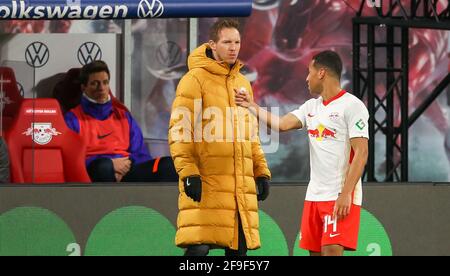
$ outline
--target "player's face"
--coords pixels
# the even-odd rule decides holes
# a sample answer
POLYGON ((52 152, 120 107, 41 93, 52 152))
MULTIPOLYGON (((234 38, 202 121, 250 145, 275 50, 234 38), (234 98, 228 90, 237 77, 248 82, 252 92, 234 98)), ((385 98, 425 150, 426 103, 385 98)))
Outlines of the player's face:
POLYGON ((323 89, 322 78, 323 80, 323 69, 317 69, 314 65, 314 60, 310 62, 308 69, 309 72, 307 77, 306 80, 311 95, 315 96, 320 95, 323 89))
POLYGON ((81 86, 84 93, 88 95, 90 98, 95 100, 100 103, 103 103, 107 101, 110 88, 109 85, 109 77, 107 73, 107 72, 102 71, 104 72, 99 72, 90 74, 89 77, 88 81, 86 85, 82 84, 81 86))
POLYGON ((213 52, 214 58, 219 61, 223 61, 231 65, 235 63, 238 57, 240 49, 240 34, 238 30, 234 28, 222 28, 219 33, 219 39, 217 42, 211 41, 209 43, 211 48, 213 52))

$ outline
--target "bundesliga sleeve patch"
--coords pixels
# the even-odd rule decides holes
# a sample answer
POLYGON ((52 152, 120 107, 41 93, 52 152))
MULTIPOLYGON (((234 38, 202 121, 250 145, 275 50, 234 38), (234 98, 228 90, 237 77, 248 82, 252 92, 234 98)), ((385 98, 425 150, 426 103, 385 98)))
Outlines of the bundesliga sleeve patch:
POLYGON ((355 125, 359 130, 363 130, 366 126, 366 125, 363 120, 364 119, 361 119, 357 121, 355 125))

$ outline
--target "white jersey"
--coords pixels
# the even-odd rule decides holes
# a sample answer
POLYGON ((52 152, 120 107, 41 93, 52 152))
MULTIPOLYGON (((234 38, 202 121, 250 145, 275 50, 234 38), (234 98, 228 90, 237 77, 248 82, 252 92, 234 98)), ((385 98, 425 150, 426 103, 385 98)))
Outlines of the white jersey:
MULTIPOLYGON (((303 128, 307 129, 309 138, 310 152, 310 164, 311 178, 307 189, 306 200, 311 201, 332 201, 336 200, 343 187, 346 175, 353 156, 350 143, 350 138, 361 137, 369 138, 368 133, 368 120, 369 116, 368 111, 363 102, 353 95, 343 90, 332 99, 326 102, 320 97, 316 99, 311 99, 306 102, 297 109, 291 112, 295 116, 301 121, 303 128)), ((361 178, 354 188, 353 203, 360 206, 362 202, 362 195, 361 178)))

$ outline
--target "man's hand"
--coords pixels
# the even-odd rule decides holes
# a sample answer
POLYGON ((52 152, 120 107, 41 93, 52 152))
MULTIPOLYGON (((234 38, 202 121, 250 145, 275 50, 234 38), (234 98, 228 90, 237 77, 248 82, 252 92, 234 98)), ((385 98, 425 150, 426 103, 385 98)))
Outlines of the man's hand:
POLYGON ((256 179, 257 191, 257 200, 259 201, 263 201, 268 197, 269 193, 270 183, 268 178, 264 177, 259 177, 256 179))
POLYGON ((251 98, 248 92, 244 89, 243 88, 239 89, 234 88, 235 95, 235 99, 236 105, 247 108, 252 107, 254 108, 255 107, 255 103, 251 98))
POLYGON ((201 198, 202 190, 202 185, 201 178, 198 176, 189 176, 183 180, 184 182, 184 188, 186 195, 192 199, 197 202, 200 202, 201 198))
POLYGON ((121 181, 123 177, 123 175, 120 175, 122 174, 116 172, 115 175, 116 180, 117 182, 121 182, 121 181))
MULTIPOLYGON (((112 159, 114 170, 117 173, 123 176, 127 174, 129 171, 131 167, 131 160, 127 157, 123 157, 121 158, 116 158, 112 159)), ((116 177, 117 179, 117 174, 116 177)))
POLYGON ((333 218, 336 219, 340 220, 345 218, 350 212, 350 211, 352 200, 351 192, 350 194, 346 193, 341 193, 336 200, 333 212, 333 218))

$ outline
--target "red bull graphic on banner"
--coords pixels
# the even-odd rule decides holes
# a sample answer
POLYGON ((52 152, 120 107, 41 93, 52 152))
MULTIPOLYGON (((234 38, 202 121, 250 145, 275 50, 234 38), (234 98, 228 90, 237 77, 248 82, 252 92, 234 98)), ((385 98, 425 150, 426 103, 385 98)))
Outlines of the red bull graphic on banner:
POLYGON ((37 19, 121 19, 154 18, 203 17, 249 16, 252 8, 252 0, 190 0, 187 6, 186 0, 130 0, 110 1, 88 0, 55 0, 51 1, 33 0, 0 0, 0 19, 37 19))

